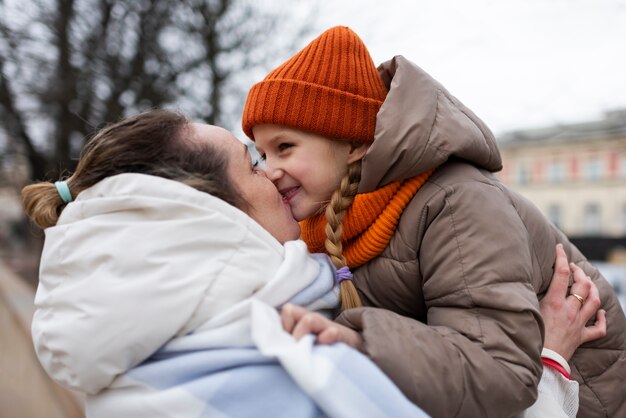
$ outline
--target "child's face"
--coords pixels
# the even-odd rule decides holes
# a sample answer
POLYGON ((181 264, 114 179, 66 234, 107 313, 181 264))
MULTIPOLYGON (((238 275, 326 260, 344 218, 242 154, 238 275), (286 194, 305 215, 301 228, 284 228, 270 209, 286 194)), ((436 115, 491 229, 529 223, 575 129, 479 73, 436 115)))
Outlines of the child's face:
POLYGON ((260 154, 265 157, 266 171, 268 178, 272 180, 285 200, 290 205, 293 216, 296 220, 300 221, 318 213, 328 202, 347 172, 347 168, 350 163, 362 158, 367 148, 363 146, 354 147, 348 142, 334 140, 315 134, 281 126, 265 124, 255 126, 253 130, 256 146, 260 154))

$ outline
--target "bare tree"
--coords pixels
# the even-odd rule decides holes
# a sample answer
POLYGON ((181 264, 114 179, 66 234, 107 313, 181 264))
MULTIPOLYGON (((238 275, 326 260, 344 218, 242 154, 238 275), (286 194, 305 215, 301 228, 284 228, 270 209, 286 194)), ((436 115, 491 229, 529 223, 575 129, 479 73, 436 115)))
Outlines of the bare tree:
MULTIPOLYGON (((244 77, 256 68, 270 66, 277 55, 286 57, 309 28, 302 25, 303 19, 293 19, 289 8, 276 3, 245 0, 0 0, 0 135, 5 135, 13 150, 18 149, 27 157, 33 181, 55 177, 72 168, 76 157, 85 140, 94 129, 130 113, 157 106, 178 108, 193 117, 232 128, 239 117, 243 97, 249 81, 244 77)), ((314 5, 312 1, 303 5, 313 12, 314 5)), ((301 14, 303 3, 299 2, 298 7, 301 14)))

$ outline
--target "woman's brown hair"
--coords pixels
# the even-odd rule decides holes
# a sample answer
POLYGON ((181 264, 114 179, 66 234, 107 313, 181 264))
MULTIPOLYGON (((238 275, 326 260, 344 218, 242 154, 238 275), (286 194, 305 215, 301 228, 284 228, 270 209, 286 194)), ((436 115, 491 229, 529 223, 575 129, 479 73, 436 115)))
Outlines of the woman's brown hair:
MULTIPOLYGON (((348 166, 347 174, 342 179, 339 187, 333 194, 330 201, 325 210, 325 215, 327 220, 325 248, 336 268, 338 269, 347 265, 346 259, 343 255, 343 250, 341 241, 343 233, 343 218, 347 210, 352 204, 357 193, 361 175, 361 160, 357 160, 348 166)), ((362 306, 362 304, 352 280, 342 280, 340 286, 341 310, 344 310, 362 306)))
MULTIPOLYGON (((194 140, 189 120, 182 114, 165 110, 152 110, 122 120, 102 129, 91 138, 82 150, 76 170, 66 181, 73 198, 86 189, 93 186, 105 178, 124 173, 138 173, 157 176, 181 182, 201 191, 215 196, 243 210, 245 205, 227 174, 227 159, 225 154, 209 143, 194 140)), ((26 213, 39 227, 44 228, 56 225, 59 216, 66 205, 61 198, 54 184, 49 182, 43 182, 24 187, 22 191, 23 205, 26 213)))

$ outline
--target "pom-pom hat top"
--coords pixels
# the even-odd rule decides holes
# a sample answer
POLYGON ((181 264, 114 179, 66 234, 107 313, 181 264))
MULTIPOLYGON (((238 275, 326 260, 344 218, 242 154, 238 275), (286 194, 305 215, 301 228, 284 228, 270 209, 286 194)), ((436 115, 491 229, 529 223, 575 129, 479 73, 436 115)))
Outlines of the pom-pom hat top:
POLYGON ((252 87, 248 95, 242 118, 243 131, 254 141, 252 127, 262 124, 272 124, 286 126, 332 138, 366 143, 373 141, 377 114, 387 94, 387 90, 366 47, 360 38, 350 28, 339 26, 326 31, 290 59, 268 74, 266 78, 252 87))

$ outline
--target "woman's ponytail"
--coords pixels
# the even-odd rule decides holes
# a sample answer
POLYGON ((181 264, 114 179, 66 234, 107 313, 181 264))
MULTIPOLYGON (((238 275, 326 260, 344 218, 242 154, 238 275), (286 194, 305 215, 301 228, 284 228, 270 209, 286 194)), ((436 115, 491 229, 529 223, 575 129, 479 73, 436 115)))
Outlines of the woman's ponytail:
POLYGON ((54 184, 49 182, 43 182, 26 186, 21 191, 23 207, 28 217, 39 227, 43 229, 56 225, 59 215, 66 204, 62 199, 54 184))

